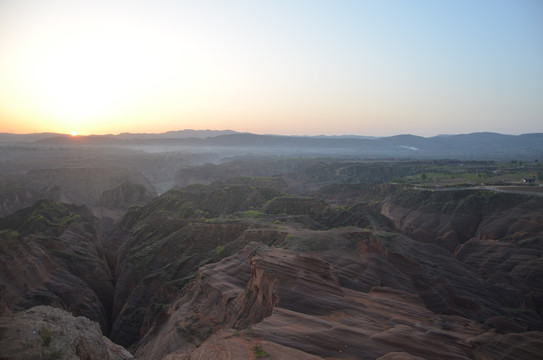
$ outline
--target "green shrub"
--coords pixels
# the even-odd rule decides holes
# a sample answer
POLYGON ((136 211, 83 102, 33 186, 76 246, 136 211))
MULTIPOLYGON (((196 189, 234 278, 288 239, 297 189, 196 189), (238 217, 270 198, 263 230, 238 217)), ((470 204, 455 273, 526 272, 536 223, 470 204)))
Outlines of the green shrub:
POLYGON ((260 359, 268 356, 268 353, 264 351, 261 347, 257 345, 254 349, 255 353, 255 357, 256 359, 260 359))
POLYGON ((49 346, 53 339, 53 335, 52 330, 48 329, 44 330, 43 330, 41 334, 42 341, 42 345, 46 347, 49 346))
POLYGON ((246 291, 245 296, 248 300, 252 295, 253 293, 253 289, 251 288, 249 288, 246 291))

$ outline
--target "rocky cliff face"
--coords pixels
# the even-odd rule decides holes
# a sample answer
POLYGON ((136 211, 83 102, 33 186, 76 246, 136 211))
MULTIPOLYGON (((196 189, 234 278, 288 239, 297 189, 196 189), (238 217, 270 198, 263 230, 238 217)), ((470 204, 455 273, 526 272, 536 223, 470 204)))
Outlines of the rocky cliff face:
POLYGON ((156 194, 148 188, 146 186, 128 181, 125 181, 109 190, 105 190, 97 201, 96 206, 114 210, 127 210, 130 206, 137 205, 141 206, 151 201, 156 195, 156 194))
POLYGON ((30 189, 23 184, 7 177, 0 177, 0 218, 11 214, 18 210, 31 205, 41 198, 41 194, 35 191, 30 189))
MULTIPOLYGON (((489 353, 496 355, 495 343, 504 348, 512 338, 487 331, 485 326, 459 315, 439 315, 427 308, 420 296, 386 286, 373 286, 367 291, 359 291, 343 287, 333 265, 314 257, 252 243, 239 254, 202 268, 196 281, 168 310, 168 315, 150 329, 142 341, 135 356, 142 359, 167 358, 183 359, 200 358, 213 354, 213 358, 242 358, 261 357, 265 354, 271 357, 312 359, 316 355, 328 358, 391 359, 486 359, 489 353)), ((543 341, 543 333, 539 332, 518 333, 515 338, 519 342, 517 347, 508 348, 510 358, 535 358, 543 341)))
POLYGON ((381 213, 391 219, 399 230, 418 241, 434 243, 452 252, 459 245, 473 237, 482 237, 501 238, 513 233, 518 229, 529 232, 537 232, 543 230, 543 226, 538 225, 541 218, 540 210, 543 205, 543 198, 479 190, 454 190, 448 191, 412 189, 404 186, 384 186, 377 188, 377 193, 381 197, 379 207, 381 213))
POLYGON ((134 359, 132 355, 123 348, 113 343, 107 338, 103 336, 98 325, 85 317, 75 317, 68 312, 48 306, 37 306, 31 309, 14 314, 0 317, 0 345, 2 359, 89 359, 122 360, 134 359))
POLYGON ((101 219, 101 222, 104 229, 111 230, 116 222, 120 220, 128 208, 136 206, 141 206, 146 204, 152 200, 156 195, 155 191, 141 184, 135 183, 127 180, 111 189, 105 190, 95 204, 91 209, 93 215, 101 219))
MULTIPOLYGON (((540 198, 468 191, 432 192, 392 186, 327 187, 309 198, 285 193, 286 185, 277 178, 233 178, 223 183, 190 186, 168 192, 147 203, 143 188, 126 184, 103 195, 111 207, 125 208, 130 203, 142 200, 142 204, 129 207, 113 229, 105 234, 99 220, 85 207, 43 200, 0 221, 0 310, 24 317, 23 310, 47 304, 88 318, 116 343, 130 348, 138 359, 286 358, 377 359, 537 359, 543 344, 542 300, 542 261, 543 205, 540 198)), ((0 335, 0 342, 15 329, 14 321, 8 319, 0 335)), ((54 351, 58 348, 45 349, 33 339, 32 351, 54 351)), ((66 335, 52 328, 55 339, 66 335)), ((105 348, 97 339, 96 348, 105 348)))
POLYGON ((24 209, 0 221, 0 283, 4 288, 4 300, 12 310, 26 309, 36 305, 50 305, 65 309, 84 316, 99 323, 103 331, 107 333, 110 326, 110 315, 113 292, 113 279, 106 257, 106 250, 94 218, 86 207, 56 203, 49 200, 41 200, 32 207, 24 209))
POLYGON ((25 207, 33 205, 39 199, 46 198, 56 201, 91 206, 97 206, 109 209, 124 209, 132 203, 144 203, 156 196, 156 191, 152 184, 139 172, 116 168, 69 167, 65 168, 31 169, 26 173, 0 177, 0 216, 7 216, 25 207))
POLYGON ((57 197, 50 197, 55 200, 65 202, 81 204, 94 204, 100 197, 104 191, 111 189, 127 180, 139 184, 143 184, 152 192, 153 187, 143 176, 136 172, 122 169, 123 168, 80 168, 75 167, 71 168, 34 169, 28 172, 21 180, 30 188, 40 192, 47 192, 57 197))

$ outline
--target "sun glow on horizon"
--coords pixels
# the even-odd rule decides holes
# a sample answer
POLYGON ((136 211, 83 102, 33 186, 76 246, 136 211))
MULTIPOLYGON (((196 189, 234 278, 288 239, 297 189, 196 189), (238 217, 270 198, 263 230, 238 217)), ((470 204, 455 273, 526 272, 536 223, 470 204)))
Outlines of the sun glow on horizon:
MULTIPOLYGON (((56 14, 50 14, 54 9, 43 8, 41 12, 30 12, 28 23, 34 23, 34 27, 25 26, 24 31, 14 35, 13 50, 2 55, 6 69, 17 69, 3 74, 0 67, 0 81, 10 86, 0 90, 0 100, 4 97, 10 100, 3 103, 11 105, 3 110, 0 106, 0 116, 16 118, 30 130, 70 133, 69 129, 75 126, 83 133, 108 133, 115 129, 123 131, 144 121, 148 124, 151 117, 163 112, 171 98, 183 96, 178 90, 188 79, 179 77, 188 61, 183 60, 178 50, 170 45, 175 41, 162 29, 147 25, 135 18, 122 19, 123 26, 119 26, 119 19, 115 17, 101 18, 100 27, 95 26, 95 16, 85 14, 77 23, 69 20, 54 22, 56 14), (31 123, 39 123, 39 129, 31 123)), ((3 44, 0 36, 0 51, 3 44)))
POLYGON ((543 24, 537 16, 543 9, 542 2, 496 2, 492 0, 443 2, 416 1, 395 3, 346 0, 334 2, 288 2, 268 3, 209 0, 205 2, 181 2, 158 0, 154 2, 112 1, 75 2, 64 0, 0 0, 0 131, 69 133, 76 128, 79 134, 106 134, 128 132, 157 133, 181 128, 214 129, 297 135, 326 134, 355 134, 379 136, 407 133, 426 135, 488 131, 508 133, 541 132, 543 81, 543 24))

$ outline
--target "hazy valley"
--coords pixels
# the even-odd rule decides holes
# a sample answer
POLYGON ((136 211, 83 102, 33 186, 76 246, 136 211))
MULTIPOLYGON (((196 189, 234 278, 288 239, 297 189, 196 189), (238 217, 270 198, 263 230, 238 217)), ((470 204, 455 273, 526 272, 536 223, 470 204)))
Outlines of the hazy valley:
POLYGON ((0 359, 254 359, 538 359, 543 350, 543 187, 539 186, 543 172, 543 133, 514 136, 486 133, 425 138, 406 135, 387 138, 265 136, 237 132, 185 131, 162 134, 124 134, 113 136, 69 137, 56 134, 0 135, 0 359))

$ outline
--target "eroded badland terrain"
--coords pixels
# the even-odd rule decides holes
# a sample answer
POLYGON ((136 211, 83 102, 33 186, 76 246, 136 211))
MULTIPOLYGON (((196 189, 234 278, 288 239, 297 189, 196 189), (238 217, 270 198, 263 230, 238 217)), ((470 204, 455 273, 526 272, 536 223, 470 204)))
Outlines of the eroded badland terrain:
POLYGON ((146 151, 124 146, 31 141, 3 143, 0 158, 0 359, 395 359, 540 359, 543 355, 543 197, 539 183, 543 168, 535 154, 513 153, 514 158, 457 160, 415 159, 411 144, 394 147, 386 157, 370 158, 349 153, 326 157, 326 151, 306 150, 278 156, 241 148, 230 153, 202 148, 146 151))

